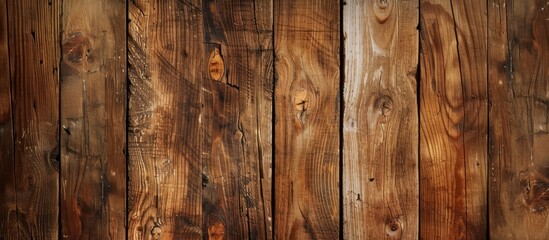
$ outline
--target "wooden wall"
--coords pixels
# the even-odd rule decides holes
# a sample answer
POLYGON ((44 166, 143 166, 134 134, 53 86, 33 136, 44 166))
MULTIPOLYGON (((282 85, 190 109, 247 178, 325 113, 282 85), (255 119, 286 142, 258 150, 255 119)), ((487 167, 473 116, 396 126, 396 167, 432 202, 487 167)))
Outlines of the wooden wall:
POLYGON ((7 239, 486 239, 549 239, 549 2, 537 0, 255 0, 0 0, 0 193, 0 240, 7 239))

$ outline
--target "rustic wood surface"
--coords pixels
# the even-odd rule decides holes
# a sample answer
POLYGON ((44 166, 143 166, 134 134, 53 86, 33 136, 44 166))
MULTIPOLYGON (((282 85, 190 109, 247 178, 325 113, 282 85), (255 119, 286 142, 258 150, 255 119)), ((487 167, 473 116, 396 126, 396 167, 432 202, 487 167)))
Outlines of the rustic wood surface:
POLYGON ((54 239, 59 237, 59 137, 59 67, 60 53, 59 30, 60 1, 9 0, 7 5, 9 37, 10 69, 12 96, 13 128, 15 149, 14 153, 15 161, 14 169, 15 173, 18 235, 8 238, 27 239, 54 239))
POLYGON ((125 147, 126 117, 125 113, 126 95, 126 2, 122 0, 114 1, 104 0, 100 1, 64 1, 62 6, 61 65, 60 108, 61 134, 61 221, 63 239, 125 239, 126 168, 125 147))
POLYGON ((494 239, 547 239, 549 235, 549 219, 547 209, 549 205, 549 64, 549 26, 546 21, 549 17, 549 5, 544 1, 515 1, 493 0, 488 3, 490 29, 489 33, 490 53, 489 57, 490 113, 490 142, 489 146, 490 158, 489 184, 490 208, 490 236, 494 239))
POLYGON ((339 67, 340 23, 339 1, 331 0, 322 1, 292 0, 284 0, 274 2, 275 74, 276 78, 275 93, 275 168, 275 187, 274 238, 279 239, 335 239, 339 237, 339 175, 339 124, 340 106, 339 83, 340 71, 339 67))
POLYGON ((486 237, 487 221, 486 217, 487 205, 486 187, 487 183, 486 167, 487 155, 486 151, 487 137, 487 95, 486 78, 487 74, 486 17, 486 4, 474 1, 423 0, 421 4, 421 33, 420 58, 421 64, 420 117, 420 162, 420 239, 459 239, 463 238, 482 239, 486 237))
POLYGON ((418 1, 371 1, 351 0, 344 7, 345 64, 344 95, 345 104, 343 126, 343 181, 344 221, 343 230, 345 239, 417 239, 418 229, 418 134, 417 83, 416 74, 418 66, 418 1), (357 28, 356 23, 363 27, 357 28))
POLYGON ((270 0, 243 1, 233 1, 229 0, 217 1, 204 0, 203 4, 205 53, 203 63, 208 63, 203 80, 203 112, 200 118, 203 130, 202 164, 203 168, 203 235, 209 239, 272 239, 271 192, 271 116, 273 75, 272 70, 273 59, 272 48, 272 4, 270 0))
POLYGON ((200 239, 202 232, 201 228, 202 198, 200 131, 199 123, 201 106, 199 93, 202 80, 202 71, 205 67, 202 33, 202 20, 201 1, 154 0, 156 1, 137 0, 129 2, 128 57, 129 95, 128 164, 129 185, 128 194, 128 239, 200 239))

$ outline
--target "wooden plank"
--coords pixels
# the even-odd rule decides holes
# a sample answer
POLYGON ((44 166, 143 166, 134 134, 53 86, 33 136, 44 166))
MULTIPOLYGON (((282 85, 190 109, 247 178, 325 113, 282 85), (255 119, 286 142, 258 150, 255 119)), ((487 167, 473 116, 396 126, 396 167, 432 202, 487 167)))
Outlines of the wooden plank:
POLYGON ((340 102, 339 87, 340 77, 339 68, 340 2, 335 0, 324 1, 290 0, 281 0, 274 3, 275 69, 276 82, 275 91, 275 210, 274 235, 276 239, 338 239, 340 230, 339 225, 339 126, 340 102))
POLYGON ((486 165, 487 157, 486 149, 487 143, 487 89, 486 4, 475 1, 421 0, 421 46, 420 61, 421 65, 420 114, 420 174, 420 239, 449 239, 462 238, 481 239, 486 237, 487 185, 486 165))
POLYGON ((95 1, 86 1, 64 1, 62 8, 62 51, 60 96, 61 100, 61 169, 61 226, 63 239, 124 239, 126 234, 125 230, 126 174, 125 146, 126 120, 125 110, 126 100, 126 4, 124 0, 114 1, 107 0, 95 1))
POLYGON ((18 0, 8 0, 8 6, 9 18, 8 22, 9 36, 10 70, 12 89, 12 103, 15 151, 15 178, 17 195, 18 239, 58 239, 59 191, 59 143, 58 139, 59 115, 59 85, 58 68, 60 56, 59 41, 59 26, 60 0, 44 1, 18 0))
POLYGON ((418 186, 418 115, 416 89, 417 85, 416 74, 418 66, 418 1, 373 1, 351 0, 344 5, 345 69, 343 140, 343 169, 344 239, 415 239, 418 235, 418 186))
POLYGON ((520 1, 490 0, 489 5, 489 32, 490 54, 489 59, 490 107, 490 193, 490 237, 494 239, 549 239, 549 216, 547 210, 549 203, 549 87, 549 28, 547 21, 549 17, 549 7, 546 1, 520 1))
POLYGON ((272 41, 272 0, 240 1, 225 0, 221 1, 206 0, 203 4, 204 22, 205 61, 208 65, 204 80, 203 97, 204 110, 201 119, 203 126, 203 202, 203 234, 209 239, 272 239, 271 192, 271 162, 272 97, 273 77, 272 66, 273 62, 272 41))
POLYGON ((0 239, 9 239, 16 238, 18 231, 18 223, 16 209, 16 200, 14 162, 14 150, 11 99, 10 72, 8 42, 8 22, 7 9, 7 1, 0 1, 0 31, 0 191, 2 194, 0 200, 0 239))
POLYGON ((199 98, 202 77, 201 72, 206 66, 203 60, 202 24, 201 1, 154 0, 136 0, 129 3, 128 51, 129 98, 128 167, 129 184, 128 195, 128 239, 200 239, 202 234, 201 204, 202 194, 199 114, 201 109, 199 98))

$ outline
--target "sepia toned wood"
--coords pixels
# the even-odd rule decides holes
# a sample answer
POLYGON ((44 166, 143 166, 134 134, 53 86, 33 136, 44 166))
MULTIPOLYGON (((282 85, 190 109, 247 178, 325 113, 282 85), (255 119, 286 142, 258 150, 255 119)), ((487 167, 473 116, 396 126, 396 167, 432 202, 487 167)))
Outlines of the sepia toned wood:
POLYGON ((201 239, 202 235, 202 182, 200 130, 199 126, 201 105, 199 95, 203 79, 201 70, 205 68, 202 32, 202 20, 201 1, 154 0, 131 0, 128 6, 129 22, 128 35, 128 76, 129 80, 128 165, 128 239, 201 239))
POLYGON ((59 63, 60 57, 59 30, 60 1, 55 0, 47 1, 15 0, 8 0, 8 16, 10 68, 12 95, 12 108, 13 118, 16 196, 18 235, 9 238, 24 239, 56 239, 59 235, 59 140, 59 63))
POLYGON ((549 216, 547 210, 549 202, 549 89, 549 26, 546 22, 549 17, 549 5, 544 1, 518 1, 490 0, 489 5, 489 53, 490 113, 490 142, 489 146, 490 158, 489 187, 490 205, 490 238, 495 239, 549 239, 549 216))
POLYGON ((204 239, 272 239, 271 188, 272 90, 273 86, 272 5, 271 0, 239 1, 224 0, 220 1, 205 0, 203 4, 205 53, 203 58, 205 63, 202 94, 204 107, 200 119, 202 124, 203 204, 203 229, 204 239))
POLYGON ((340 99, 339 90, 340 74, 339 70, 340 52, 340 2, 335 0, 316 1, 298 0, 274 1, 274 22, 275 74, 276 78, 275 93, 275 156, 274 160, 275 177, 275 208, 274 235, 275 239, 337 239, 340 234, 340 217, 339 204, 340 198, 339 181, 340 171, 339 153, 340 99))
POLYGON ((126 95, 126 5, 124 0, 102 1, 63 1, 61 24, 62 22, 61 49, 62 57, 60 73, 61 81, 60 91, 61 151, 61 227, 63 239, 125 239, 126 170, 125 149, 126 117, 125 113, 126 95))
POLYGON ((343 223, 344 239, 416 239, 418 235, 418 115, 416 90, 417 86, 416 74, 418 66, 418 1, 370 1, 352 0, 345 3, 343 15, 345 58, 343 141, 343 200, 344 216, 343 223))
POLYGON ((10 67, 9 60, 8 37, 8 22, 7 9, 7 1, 0 1, 0 32, 0 193, 2 194, 0 198, 0 239, 14 239, 18 234, 18 226, 15 185, 13 132, 11 104, 10 67))
POLYGON ((486 237, 487 220, 486 215, 487 208, 486 173, 487 151, 487 87, 486 4, 474 1, 422 0, 421 7, 420 62, 421 66, 420 115, 420 239, 482 239, 486 237))

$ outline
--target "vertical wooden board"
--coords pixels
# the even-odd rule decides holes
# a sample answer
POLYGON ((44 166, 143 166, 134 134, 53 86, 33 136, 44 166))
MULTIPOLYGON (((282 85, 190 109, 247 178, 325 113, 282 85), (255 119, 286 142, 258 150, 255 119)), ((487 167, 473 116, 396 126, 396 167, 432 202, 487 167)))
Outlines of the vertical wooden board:
POLYGON ((544 1, 518 1, 490 0, 489 5, 489 35, 490 50, 489 63, 490 103, 490 171, 489 175, 490 217, 490 237, 494 239, 549 239, 549 219, 547 209, 549 205, 549 131, 549 58, 549 26, 547 22, 549 15, 549 5, 544 1))
POLYGON ((352 0, 345 3, 343 12, 344 22, 345 74, 344 99, 345 106, 343 126, 343 169, 344 239, 416 239, 418 234, 418 185, 418 115, 416 91, 417 86, 416 74, 418 66, 418 0, 382 1, 372 1, 352 0))
POLYGON ((233 1, 229 0, 217 1, 205 0, 203 6, 205 55, 204 60, 203 110, 201 115, 203 146, 202 150, 203 180, 203 231, 205 239, 272 239, 272 232, 270 166, 271 162, 272 96, 273 65, 272 42, 272 2, 268 0, 244 1, 233 1))
POLYGON ((276 239, 337 239, 339 235, 339 170, 339 126, 340 102, 339 89, 340 75, 339 68, 340 2, 335 0, 316 1, 298 0, 281 0, 274 3, 275 69, 276 82, 275 91, 275 210, 274 235, 276 239))
POLYGON ((19 231, 18 239, 53 239, 58 238, 59 192, 59 144, 58 138, 59 114, 59 84, 58 69, 60 56, 59 41, 59 25, 60 1, 54 0, 49 1, 9 0, 8 5, 9 18, 8 22, 9 36, 10 70, 12 89, 12 100, 15 152, 15 177, 17 196, 17 211, 19 231))
POLYGON ((468 238, 477 239, 486 237, 487 185, 486 165, 487 157, 486 149, 487 143, 487 93, 486 78, 487 74, 486 19, 486 4, 474 1, 422 0, 421 5, 420 63, 421 67, 420 110, 420 238, 424 239, 443 238, 441 239, 468 238))
POLYGON ((156 1, 136 0, 129 3, 128 56, 129 93, 128 172, 129 179, 128 200, 128 239, 201 239, 201 202, 202 196, 199 127, 201 71, 204 67, 202 61, 204 53, 203 47, 201 1, 156 0, 156 1))
POLYGON ((125 151, 126 118, 125 113, 126 93, 126 4, 124 0, 78 1, 63 1, 61 48, 62 53, 60 97, 61 101, 60 117, 62 128, 61 139, 61 226, 63 239, 125 239, 126 170, 125 151))
POLYGON ((7 1, 0 1, 0 193, 2 193, 0 200, 0 239, 7 239, 16 238, 18 232, 16 208, 16 196, 14 174, 14 158, 12 114, 11 107, 11 93, 9 63, 8 38, 7 20, 8 22, 7 9, 7 1))

